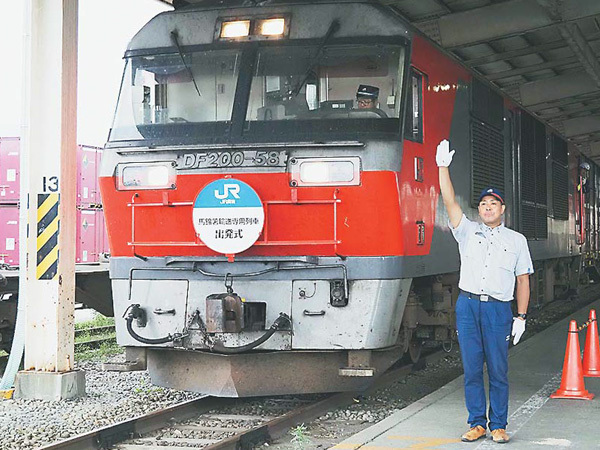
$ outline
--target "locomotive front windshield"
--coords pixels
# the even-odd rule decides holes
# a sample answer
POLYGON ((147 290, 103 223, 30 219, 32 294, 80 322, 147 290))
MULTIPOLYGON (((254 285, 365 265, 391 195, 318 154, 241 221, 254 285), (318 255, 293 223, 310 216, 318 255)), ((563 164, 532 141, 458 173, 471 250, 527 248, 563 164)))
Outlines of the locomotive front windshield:
POLYGON ((108 141, 134 141, 134 145, 187 144, 196 142, 290 140, 304 141, 329 136, 338 139, 351 139, 362 133, 400 133, 401 100, 404 47, 399 45, 369 45, 348 44, 327 46, 281 45, 177 53, 128 57, 115 120, 108 141))
POLYGON ((400 49, 392 47, 355 46, 326 47, 319 53, 315 47, 268 48, 259 52, 256 72, 253 79, 247 117, 248 121, 331 119, 374 118, 399 118, 400 106, 398 93, 399 89, 400 49), (367 86, 368 95, 363 97, 370 101, 362 105, 357 95, 360 86, 367 86))
POLYGON ((230 122, 240 65, 241 50, 220 50, 189 53, 183 55, 173 54, 132 57, 127 62, 114 123, 109 140, 142 140, 146 138, 159 138, 182 137, 187 134, 200 132, 212 134, 216 133, 215 124, 230 122), (190 124, 200 125, 195 127, 190 124))

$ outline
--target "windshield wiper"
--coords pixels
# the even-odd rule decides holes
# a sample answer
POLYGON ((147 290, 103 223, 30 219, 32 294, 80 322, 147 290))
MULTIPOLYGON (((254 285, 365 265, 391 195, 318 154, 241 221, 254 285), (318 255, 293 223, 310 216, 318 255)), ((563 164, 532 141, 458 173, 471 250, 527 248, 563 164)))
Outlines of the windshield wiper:
POLYGON ((340 21, 336 19, 331 22, 327 32, 323 38, 315 55, 315 56, 309 65, 302 79, 291 92, 292 97, 296 97, 310 76, 314 68, 320 61, 322 54, 324 48, 331 38, 340 28, 340 21))
POLYGON ((196 91, 201 99, 202 95, 199 89, 194 76, 193 72, 187 64, 184 58, 183 53, 180 46, 178 32, 175 30, 171 32, 171 37, 177 49, 182 62, 184 66, 187 70, 191 78, 196 91))

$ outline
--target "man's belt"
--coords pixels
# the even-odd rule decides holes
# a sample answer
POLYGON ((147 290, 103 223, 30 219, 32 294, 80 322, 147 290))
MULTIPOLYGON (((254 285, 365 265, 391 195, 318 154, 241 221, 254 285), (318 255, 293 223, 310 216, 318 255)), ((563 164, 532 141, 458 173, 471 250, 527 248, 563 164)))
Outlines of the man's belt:
POLYGON ((504 301, 500 300, 488 295, 482 294, 481 295, 472 293, 461 289, 460 292, 461 293, 469 298, 478 300, 482 302, 502 302, 504 301))

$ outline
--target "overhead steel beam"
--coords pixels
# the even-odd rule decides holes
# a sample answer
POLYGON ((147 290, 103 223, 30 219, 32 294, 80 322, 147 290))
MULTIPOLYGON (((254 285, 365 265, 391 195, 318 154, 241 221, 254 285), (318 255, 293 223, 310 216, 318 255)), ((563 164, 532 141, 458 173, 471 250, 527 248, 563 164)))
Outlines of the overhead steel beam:
POLYGON ((576 136, 575 136, 568 138, 571 141, 577 144, 584 144, 593 141, 599 140, 600 138, 600 131, 596 132, 583 134, 576 136))
MULTIPOLYGON (((551 50, 562 49, 568 48, 568 46, 562 38, 560 40, 544 44, 528 46, 520 49, 496 53, 481 57, 471 59, 464 61, 467 65, 474 67, 499 61, 504 61, 523 56, 526 56, 551 50)), ((588 36, 587 40, 589 44, 595 43, 600 40, 600 33, 595 33, 588 36)))
POLYGON ((596 102, 591 102, 576 108, 561 110, 558 112, 545 114, 547 113, 540 112, 537 113, 545 120, 552 121, 569 119, 573 118, 577 114, 599 110, 600 110, 600 103, 596 102))
POLYGON ((551 68, 563 66, 575 63, 579 61, 578 57, 575 56, 566 58, 549 61, 539 64, 532 65, 495 73, 487 74, 485 76, 489 81, 493 81, 497 80, 525 74, 551 68))
POLYGON ((588 116, 566 120, 563 123, 565 134, 567 137, 571 137, 590 134, 593 133, 600 132, 600 116, 595 115, 593 116, 588 116))
POLYGON ((560 100, 556 100, 551 102, 545 103, 541 103, 529 106, 530 110, 537 112, 553 108, 561 108, 581 103, 596 101, 600 98, 600 91, 594 91, 577 96, 567 97, 560 100))
POLYGON ((546 79, 534 81, 521 85, 519 89, 521 101, 524 106, 530 106, 590 93, 598 92, 598 87, 595 81, 585 72, 580 73, 562 75, 546 79))
MULTIPOLYGON (((502 37, 521 34, 528 31, 553 25, 557 21, 547 7, 534 0, 512 0, 501 3, 446 15, 436 19, 440 35, 440 41, 443 47, 448 48, 462 47, 488 41, 502 37)), ((563 22, 568 22, 600 14, 600 2, 596 0, 579 0, 561 3, 559 11, 563 22)))
POLYGON ((486 56, 471 59, 465 61, 466 64, 472 67, 480 66, 485 64, 512 59, 518 57, 525 56, 545 51, 568 47, 562 39, 561 40, 554 42, 533 46, 529 46, 516 50, 501 52, 486 56))
POLYGON ((569 24, 564 24, 559 26, 559 30, 562 36, 571 48, 580 61, 585 70, 600 88, 600 62, 598 62, 598 58, 581 32, 578 26, 574 22, 569 24))

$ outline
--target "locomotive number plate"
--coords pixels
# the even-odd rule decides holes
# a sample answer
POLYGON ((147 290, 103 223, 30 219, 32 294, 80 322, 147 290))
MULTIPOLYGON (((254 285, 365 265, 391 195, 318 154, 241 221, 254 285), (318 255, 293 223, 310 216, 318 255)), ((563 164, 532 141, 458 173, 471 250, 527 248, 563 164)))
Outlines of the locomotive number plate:
POLYGON ((213 151, 209 152, 189 153, 179 157, 177 161, 177 169, 216 168, 239 167, 285 167, 288 155, 285 151, 240 151, 226 152, 213 151))

